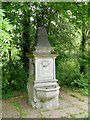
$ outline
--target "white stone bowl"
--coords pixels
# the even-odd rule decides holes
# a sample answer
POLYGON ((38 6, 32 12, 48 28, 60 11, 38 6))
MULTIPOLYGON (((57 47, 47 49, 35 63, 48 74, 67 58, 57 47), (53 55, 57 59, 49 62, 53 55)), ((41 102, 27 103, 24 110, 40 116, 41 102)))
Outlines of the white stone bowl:
POLYGON ((54 86, 51 87, 50 85, 50 87, 48 86, 49 87, 44 86, 46 87, 36 88, 36 93, 38 98, 44 100, 49 100, 55 97, 59 94, 59 88, 61 87, 57 86, 52 87, 54 86))

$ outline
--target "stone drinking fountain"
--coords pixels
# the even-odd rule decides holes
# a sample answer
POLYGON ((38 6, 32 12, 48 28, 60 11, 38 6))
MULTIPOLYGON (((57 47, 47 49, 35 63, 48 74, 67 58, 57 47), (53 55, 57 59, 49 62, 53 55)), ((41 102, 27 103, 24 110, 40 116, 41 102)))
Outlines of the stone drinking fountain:
POLYGON ((58 55, 58 54, 54 52, 54 47, 51 47, 48 41, 48 37, 46 29, 43 27, 39 27, 37 30, 35 38, 35 43, 33 47, 30 52, 30 53, 31 54, 27 53, 27 57, 29 58, 29 76, 27 85, 29 100, 30 106, 31 104, 33 108, 53 108, 58 107, 59 103, 58 98, 59 92, 59 88, 60 88, 58 84, 57 85, 57 80, 55 74, 55 59, 58 55))

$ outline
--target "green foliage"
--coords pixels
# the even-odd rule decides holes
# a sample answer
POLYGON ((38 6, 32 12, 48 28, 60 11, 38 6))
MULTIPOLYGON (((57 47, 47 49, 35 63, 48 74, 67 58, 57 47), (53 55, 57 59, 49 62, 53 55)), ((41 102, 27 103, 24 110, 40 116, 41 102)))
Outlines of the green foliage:
POLYGON ((71 82, 71 87, 72 87, 75 86, 73 87, 84 88, 84 89, 88 88, 88 79, 86 75, 82 74, 80 74, 78 78, 73 80, 72 84, 71 82))
POLYGON ((59 108, 55 108, 54 110, 62 110, 64 108, 61 107, 57 107, 59 108))
POLYGON ((68 118, 68 116, 62 116, 59 118, 68 118))
POLYGON ((88 88, 84 89, 79 89, 79 92, 83 95, 88 96, 88 88))
POLYGON ((15 27, 11 24, 10 23, 8 19, 7 18, 3 19, 3 18, 5 15, 5 11, 1 9, 0 10, 0 44, 2 51, 3 49, 2 54, 5 52, 7 52, 8 49, 10 49, 10 41, 13 41, 12 36, 11 34, 14 28, 15 27))
POLYGON ((73 118, 76 118, 75 115, 76 114, 66 113, 69 115, 73 118))
POLYGON ((45 101, 44 100, 40 100, 40 102, 45 103, 45 101))
POLYGON ((43 112, 50 111, 50 109, 45 109, 47 110, 43 110, 43 112))
MULTIPOLYGON (((8 99, 8 98, 13 98, 15 94, 17 94, 22 92, 25 92, 25 90, 17 91, 17 90, 16 91, 14 90, 12 92, 11 91, 10 92, 8 91, 8 93, 7 93, 6 94, 3 92, 3 96, 2 96, 2 99, 8 99)), ((3 90, 4 91, 4 90, 3 90)))
POLYGON ((85 88, 81 88, 75 87, 73 86, 71 89, 71 90, 79 92, 82 96, 83 95, 88 96, 89 95, 88 92, 88 87, 84 89, 85 88))
POLYGON ((88 63, 89 57, 88 52, 82 52, 80 49, 79 54, 77 58, 78 62, 79 62, 80 66, 85 66, 85 72, 83 73, 87 73, 88 69, 88 63))
POLYGON ((28 71, 25 71, 21 63, 19 62, 21 61, 16 61, 12 60, 14 61, 10 62, 9 61, 5 63, 7 64, 3 65, 2 70, 2 76, 3 74, 2 81, 2 86, 3 92, 2 90, 3 94, 3 95, 7 93, 7 94, 13 91, 17 91, 15 90, 19 91, 23 91, 26 90, 26 84, 28 75, 28 71))
POLYGON ((45 120, 48 119, 44 116, 41 116, 40 118, 41 120, 45 120))
POLYGON ((72 88, 76 87, 85 89, 88 88, 88 78, 87 73, 85 74, 82 73, 82 75, 79 70, 79 65, 78 61, 74 59, 75 60, 71 59, 71 61, 69 58, 69 61, 63 61, 65 62, 62 61, 59 63, 58 64, 56 67, 57 79, 59 79, 58 83, 61 85, 68 85, 72 87, 72 88))
POLYGON ((3 95, 11 93, 13 91, 21 91, 26 90, 26 84, 28 75, 28 71, 29 61, 27 57, 26 59, 26 53, 29 52, 29 46, 32 47, 34 43, 34 40, 36 29, 42 22, 42 26, 46 27, 47 29, 49 41, 51 45, 55 47, 55 51, 58 51, 59 55, 56 59, 56 76, 59 81, 58 80, 59 85, 66 85, 71 86, 72 89, 79 88, 80 92, 84 95, 88 94, 87 93, 88 83, 87 71, 88 67, 88 58, 89 58, 85 50, 86 50, 87 43, 88 43, 86 39, 88 35, 88 15, 88 3, 86 2, 76 2, 78 3, 72 2, 71 3, 65 2, 60 3, 58 2, 55 3, 45 2, 3 2, 1 7, 5 10, 4 12, 1 8, 0 11, 0 38, 3 42, 0 41, 1 48, 3 49, 2 54, 2 65, 3 63, 2 69, 3 79, 2 77, 3 86, 2 84, 3 91, 3 95), (80 70, 81 66, 85 68, 84 72, 81 73, 80 70), (84 35, 84 39, 82 39, 82 34, 84 35))
POLYGON ((71 93, 70 95, 80 100, 81 101, 85 101, 83 98, 78 96, 78 94, 71 93))
POLYGON ((68 93, 68 90, 64 88, 60 89, 63 91, 65 91, 65 93, 68 93))
POLYGON ((56 70, 57 79, 59 79, 59 84, 64 85, 70 85, 71 82, 76 78, 78 78, 78 74, 79 70, 76 68, 75 67, 73 59, 70 60, 70 59, 67 61, 61 61, 57 60, 56 63, 57 61, 56 65, 57 63, 56 70))
POLYGON ((12 103, 16 106, 16 108, 20 114, 20 117, 23 118, 25 117, 23 116, 27 114, 25 113, 24 113, 19 105, 19 103, 18 105, 14 99, 12 99, 12 103))
POLYGON ((59 99, 63 99, 64 97, 63 96, 59 96, 59 99))

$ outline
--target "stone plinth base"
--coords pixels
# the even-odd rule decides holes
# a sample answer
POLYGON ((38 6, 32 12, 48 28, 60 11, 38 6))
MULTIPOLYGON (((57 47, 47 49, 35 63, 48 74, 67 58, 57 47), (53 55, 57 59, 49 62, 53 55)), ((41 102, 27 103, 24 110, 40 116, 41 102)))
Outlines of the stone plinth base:
POLYGON ((43 86, 43 88, 36 88, 32 85, 33 84, 28 82, 27 86, 29 98, 29 102, 31 106, 32 105, 33 108, 42 108, 51 109, 59 106, 58 96, 59 92, 59 86, 56 87, 58 88, 48 87, 48 90, 46 87, 46 90, 43 86))

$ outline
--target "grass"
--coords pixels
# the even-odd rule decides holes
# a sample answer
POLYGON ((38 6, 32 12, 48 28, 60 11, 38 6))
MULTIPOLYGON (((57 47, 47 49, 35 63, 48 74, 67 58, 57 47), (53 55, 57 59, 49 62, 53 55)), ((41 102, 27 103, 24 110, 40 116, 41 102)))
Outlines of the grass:
POLYGON ((67 118, 69 116, 62 116, 59 118, 67 118))
POLYGON ((44 108, 42 107, 41 105, 40 109, 44 108))
POLYGON ((78 96, 78 94, 70 93, 71 96, 76 98, 81 101, 85 101, 83 98, 78 96))
POLYGON ((1 120, 2 120, 1 116, 0 119, 1 120))
POLYGON ((73 103, 70 103, 75 107, 77 107, 77 104, 73 103))
POLYGON ((77 114, 72 114, 67 112, 67 114, 71 116, 72 118, 76 118, 75 115, 77 114))
POLYGON ((79 91, 81 95, 88 96, 89 94, 88 93, 88 89, 81 89, 81 88, 77 91, 79 91))
POLYGON ((68 93, 68 90, 64 88, 62 88, 61 91, 65 91, 63 92, 68 93))
POLYGON ((4 95, 2 95, 2 99, 4 99, 13 98, 13 97, 12 93, 8 93, 4 95))
POLYGON ((59 99, 63 99, 64 97, 63 96, 59 96, 59 99))
POLYGON ((83 108, 81 107, 83 106, 77 105, 78 108, 86 112, 89 112, 83 108))
POLYGON ((82 95, 87 96, 88 96, 88 88, 85 89, 83 88, 84 89, 75 87, 71 88, 70 86, 70 90, 78 92, 82 95))
POLYGON ((86 112, 79 112, 80 115, 84 114, 86 112))
POLYGON ((45 103, 45 101, 44 100, 40 100, 40 102, 45 103))
POLYGON ((46 120, 46 117, 45 116, 41 116, 40 119, 45 120, 46 120))
POLYGON ((25 118, 23 116, 27 114, 23 112, 21 108, 16 102, 13 98, 12 100, 12 102, 16 107, 16 108, 20 114, 20 117, 23 118, 25 118))
POLYGON ((54 110, 62 110, 64 108, 61 107, 57 107, 59 108, 55 108, 54 110))
POLYGON ((43 110, 42 112, 50 111, 50 109, 45 109, 47 110, 43 110))
POLYGON ((2 99, 4 99, 13 98, 14 96, 15 95, 19 93, 26 92, 26 90, 22 90, 24 91, 17 91, 9 92, 5 94, 3 92, 2 99))
POLYGON ((82 110, 86 112, 89 112, 87 110, 83 109, 81 105, 78 105, 74 103, 70 103, 75 107, 77 107, 82 110))
POLYGON ((85 120, 90 120, 90 116, 86 115, 83 117, 88 119, 85 120))
MULTIPOLYGON (((72 87, 65 85, 64 85, 62 89, 61 90, 61 91, 65 91, 67 94, 68 91, 69 90, 79 92, 81 95, 88 96, 89 95, 90 97, 89 90, 88 88, 83 89, 85 88, 82 88, 72 87), (68 89, 68 90, 67 90, 67 89, 68 89)), ((90 88, 90 87, 89 86, 89 88, 90 88)))

